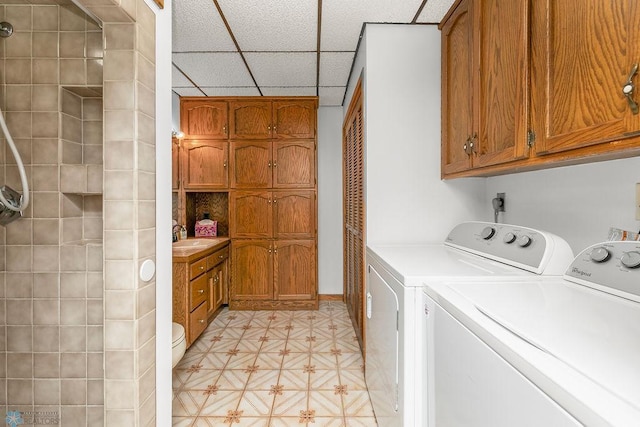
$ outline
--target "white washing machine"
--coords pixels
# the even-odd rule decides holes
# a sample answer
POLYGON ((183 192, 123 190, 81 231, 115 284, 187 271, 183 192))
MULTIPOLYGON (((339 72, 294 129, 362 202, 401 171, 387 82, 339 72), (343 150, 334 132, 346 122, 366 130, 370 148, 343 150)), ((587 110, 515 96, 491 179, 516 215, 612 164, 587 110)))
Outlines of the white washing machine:
POLYGON ((446 281, 428 284, 424 301, 428 310, 428 363, 430 406, 437 427, 586 426, 628 427, 640 425, 640 242, 606 242, 588 248, 578 255, 562 277, 550 280, 485 282, 471 281, 446 281))
POLYGON ((426 338, 422 299, 422 287, 426 282, 447 280, 458 281, 469 279, 494 282, 512 279, 524 280, 561 275, 574 257, 569 246, 563 239, 550 233, 519 226, 479 222, 467 222, 458 225, 450 232, 444 243, 425 245, 373 245, 367 248, 366 311, 366 356, 365 377, 378 423, 381 427, 394 426, 406 427, 435 425, 429 423, 430 415, 426 408, 427 393, 423 389, 428 372, 425 367, 426 338))

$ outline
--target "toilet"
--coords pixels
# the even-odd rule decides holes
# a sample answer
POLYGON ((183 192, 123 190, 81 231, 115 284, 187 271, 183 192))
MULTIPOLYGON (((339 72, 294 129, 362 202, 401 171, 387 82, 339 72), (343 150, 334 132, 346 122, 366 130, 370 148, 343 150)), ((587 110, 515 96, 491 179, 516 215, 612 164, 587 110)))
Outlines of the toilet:
POLYGON ((179 324, 174 322, 172 325, 172 368, 174 368, 183 357, 186 349, 186 345, 185 330, 183 326, 179 324))

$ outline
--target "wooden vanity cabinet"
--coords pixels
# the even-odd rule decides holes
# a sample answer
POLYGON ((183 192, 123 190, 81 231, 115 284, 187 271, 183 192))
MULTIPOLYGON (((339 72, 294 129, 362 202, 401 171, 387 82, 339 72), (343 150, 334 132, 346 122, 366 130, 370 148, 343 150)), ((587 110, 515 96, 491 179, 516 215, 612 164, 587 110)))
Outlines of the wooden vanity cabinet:
POLYGON ((224 239, 221 243, 205 250, 179 254, 174 253, 173 268, 173 321, 184 326, 187 346, 191 345, 206 328, 213 319, 223 304, 227 303, 228 279, 229 239, 224 239))

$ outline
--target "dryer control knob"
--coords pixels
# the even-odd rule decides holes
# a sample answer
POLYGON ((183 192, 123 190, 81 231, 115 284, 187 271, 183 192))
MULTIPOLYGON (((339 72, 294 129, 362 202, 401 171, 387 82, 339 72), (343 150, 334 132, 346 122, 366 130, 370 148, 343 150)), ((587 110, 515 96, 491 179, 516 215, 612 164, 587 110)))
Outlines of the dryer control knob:
POLYGON ((504 243, 509 244, 510 244, 517 240, 515 239, 517 238, 515 234, 511 232, 509 232, 504 235, 503 240, 504 243))
POLYGON ((484 228, 481 233, 481 237, 485 240, 489 240, 490 239, 495 235, 496 231, 496 229, 492 227, 488 226, 484 228))
POLYGON ((594 248, 591 252, 590 257, 592 261, 599 263, 607 261, 610 257, 610 253, 609 250, 604 247, 600 246, 601 247, 594 248))
POLYGON ((625 267, 630 268, 636 268, 640 267, 640 252, 638 251, 631 251, 624 253, 621 258, 621 262, 625 267))
POLYGON ((522 236, 521 236, 517 239, 517 243, 519 246, 524 248, 529 246, 530 244, 531 246, 532 241, 531 237, 524 235, 522 236))

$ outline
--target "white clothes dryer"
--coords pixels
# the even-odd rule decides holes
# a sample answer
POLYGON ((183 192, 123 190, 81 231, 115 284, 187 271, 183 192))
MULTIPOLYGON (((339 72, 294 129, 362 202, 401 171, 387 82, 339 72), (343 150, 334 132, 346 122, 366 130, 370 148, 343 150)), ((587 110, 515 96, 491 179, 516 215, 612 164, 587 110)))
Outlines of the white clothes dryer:
POLYGON ((550 233, 519 226, 481 222, 464 222, 453 228, 444 243, 417 245, 372 245, 367 248, 365 360, 365 376, 378 424, 382 427, 393 426, 406 427, 435 425, 428 423, 431 417, 425 404, 428 397, 426 374, 426 338, 422 299, 422 288, 425 283, 433 281, 461 281, 467 279, 496 282, 510 279, 527 280, 561 275, 574 257, 566 241, 550 233))
POLYGON ((425 303, 428 310, 428 361, 429 385, 433 398, 430 402, 436 425, 440 427, 572 426, 623 427, 640 425, 640 242, 606 242, 589 247, 578 255, 563 276, 549 280, 480 282, 476 281, 455 281, 434 282, 425 286, 425 303))

